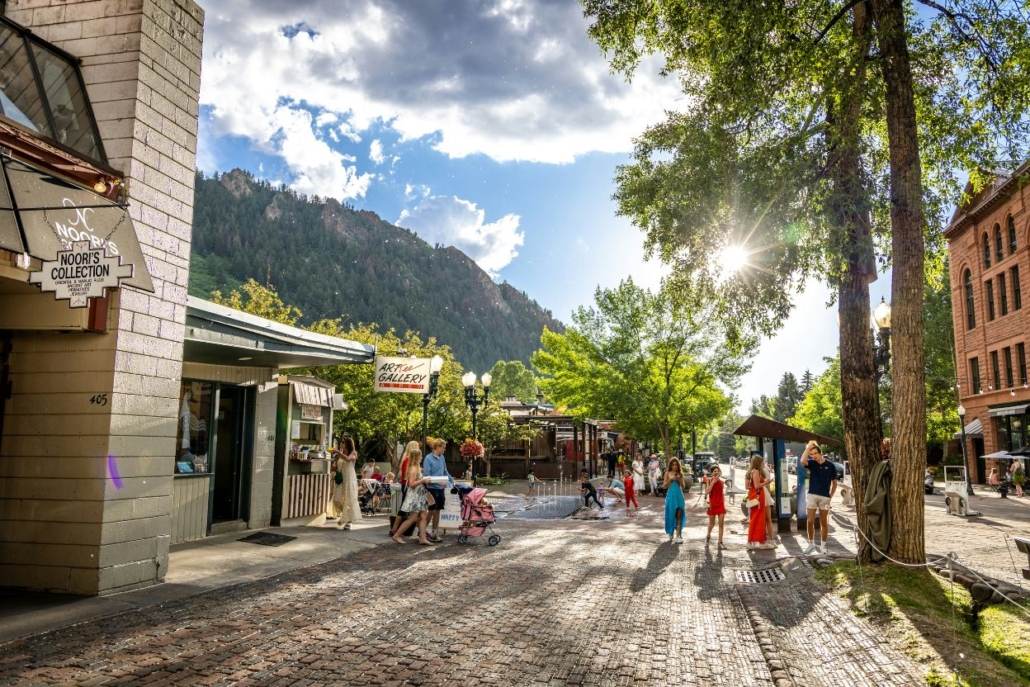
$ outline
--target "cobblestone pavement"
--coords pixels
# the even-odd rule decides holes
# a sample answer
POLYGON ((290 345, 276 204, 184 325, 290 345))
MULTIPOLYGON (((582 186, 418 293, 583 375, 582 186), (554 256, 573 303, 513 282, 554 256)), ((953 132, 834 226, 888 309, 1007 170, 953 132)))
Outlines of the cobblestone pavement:
POLYGON ((785 555, 785 549, 747 554, 742 534, 727 534, 728 551, 705 547, 702 510, 692 507, 686 544, 668 544, 661 528, 661 500, 647 498, 637 517, 601 521, 499 521, 500 545, 489 548, 481 537, 462 547, 453 536, 436 548, 388 544, 316 566, 154 607, 0 645, 0 685, 102 684, 203 685, 501 684, 646 685, 906 685, 920 682, 919 669, 882 643, 865 624, 811 580, 809 567, 785 555), (782 565, 787 575, 784 581, 752 586, 736 584, 734 571, 782 565))

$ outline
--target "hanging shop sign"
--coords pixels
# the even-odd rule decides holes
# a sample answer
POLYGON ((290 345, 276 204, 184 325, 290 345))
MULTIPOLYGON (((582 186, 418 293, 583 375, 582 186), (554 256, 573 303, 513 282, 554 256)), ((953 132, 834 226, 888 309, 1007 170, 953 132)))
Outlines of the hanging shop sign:
POLYGON ((109 254, 107 248, 94 247, 86 240, 71 243, 71 249, 59 251, 55 260, 42 262, 42 269, 29 275, 30 283, 37 284, 42 292, 53 292, 57 300, 69 300, 70 307, 83 308, 88 306, 89 299, 103 297, 106 289, 117 288, 123 280, 132 278, 134 271, 133 265, 123 265, 121 257, 109 254))
POLYGON ((378 356, 375 359, 376 370, 375 375, 375 392, 412 393, 425 394, 429 392, 430 367, 431 363, 430 359, 409 358, 378 356))

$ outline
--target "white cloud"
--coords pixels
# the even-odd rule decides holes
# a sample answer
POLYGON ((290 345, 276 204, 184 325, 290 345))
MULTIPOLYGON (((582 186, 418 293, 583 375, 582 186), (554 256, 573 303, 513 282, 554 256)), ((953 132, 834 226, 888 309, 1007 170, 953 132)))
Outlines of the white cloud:
POLYGON ((370 145, 369 159, 376 165, 381 165, 385 160, 382 143, 377 139, 373 139, 370 145))
POLYGON ((431 192, 430 187, 420 184, 413 185, 408 182, 405 186, 405 198, 410 200, 416 198, 421 198, 429 196, 431 192))
POLYGON ((630 84, 608 72, 608 64, 586 34, 588 24, 577 1, 505 0, 487 5, 469 0, 440 3, 407 2, 403 0, 367 0, 344 3, 332 0, 299 0, 290 4, 268 0, 207 0, 201 103, 212 108, 214 134, 243 136, 255 142, 267 142, 275 132, 277 109, 310 110, 318 113, 317 125, 335 127, 326 136, 359 142, 373 123, 394 130, 403 142, 430 136, 437 151, 456 158, 480 153, 499 161, 516 160, 563 163, 590 152, 626 152, 645 127, 661 120, 680 92, 674 80, 657 77, 657 62, 647 62, 630 84), (301 31, 283 31, 283 27, 304 27, 301 31))
POLYGON ((478 208, 475 203, 452 196, 428 196, 412 209, 403 211, 396 224, 414 231, 429 243, 456 247, 470 257, 484 270, 494 277, 518 255, 516 248, 523 245, 525 234, 519 231, 520 216, 509 214, 492 223, 485 223, 485 211, 478 208))

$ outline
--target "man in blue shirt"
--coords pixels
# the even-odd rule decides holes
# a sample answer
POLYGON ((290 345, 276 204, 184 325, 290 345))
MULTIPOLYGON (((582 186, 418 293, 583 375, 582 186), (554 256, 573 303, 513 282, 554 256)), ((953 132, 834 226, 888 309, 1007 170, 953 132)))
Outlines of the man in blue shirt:
POLYGON ((808 555, 815 551, 814 519, 817 509, 820 517, 821 538, 820 553, 827 554, 826 547, 830 502, 837 488, 837 471, 835 466, 823 456, 816 441, 810 441, 801 458, 801 464, 809 470, 809 486, 806 500, 807 510, 807 531, 809 543, 803 554, 808 555))
MULTIPOLYGON (((449 474, 443 454, 447 443, 441 439, 435 439, 432 444, 432 452, 423 459, 423 477, 446 477, 448 487, 453 486, 454 480, 449 474)), ((428 492, 432 495, 434 503, 428 507, 432 517, 432 531, 426 536, 430 541, 438 543, 443 540, 439 537, 438 530, 441 511, 443 510, 445 501, 445 487, 439 483, 431 483, 426 486, 428 492)))

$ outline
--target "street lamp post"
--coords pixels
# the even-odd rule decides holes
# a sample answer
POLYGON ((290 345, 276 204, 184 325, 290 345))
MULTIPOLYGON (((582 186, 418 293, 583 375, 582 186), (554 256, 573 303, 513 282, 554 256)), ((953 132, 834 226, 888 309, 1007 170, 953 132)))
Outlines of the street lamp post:
MULTIPOLYGON (((477 388, 477 381, 475 372, 469 371, 462 378, 462 383, 464 387, 465 398, 465 402, 472 415, 472 438, 477 439, 476 426, 476 418, 480 405, 484 406, 488 404, 489 391, 492 380, 492 375, 488 373, 483 374, 481 378, 483 386, 483 394, 481 399, 477 388)), ((475 462, 473 459, 472 481, 475 485, 475 462)))
POLYGON ((872 335, 872 345, 874 357, 874 381, 876 385, 876 406, 880 433, 882 438, 882 417, 879 394, 879 383, 883 376, 890 372, 890 342, 891 308, 882 297, 881 302, 875 309, 872 316, 878 332, 874 331, 872 335))
POLYGON ((438 384, 443 362, 442 356, 435 355, 431 358, 430 365, 430 371, 429 388, 428 393, 423 394, 422 433, 422 438, 421 447, 424 452, 426 449, 426 444, 428 409, 430 400, 435 397, 438 391, 438 384))
POLYGON ((966 485, 966 490, 967 496, 973 496, 974 494, 971 482, 970 467, 968 462, 965 429, 965 423, 964 419, 966 412, 964 406, 960 404, 957 409, 960 420, 961 431, 962 453, 963 461, 965 469, 966 485))

